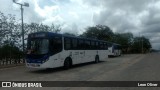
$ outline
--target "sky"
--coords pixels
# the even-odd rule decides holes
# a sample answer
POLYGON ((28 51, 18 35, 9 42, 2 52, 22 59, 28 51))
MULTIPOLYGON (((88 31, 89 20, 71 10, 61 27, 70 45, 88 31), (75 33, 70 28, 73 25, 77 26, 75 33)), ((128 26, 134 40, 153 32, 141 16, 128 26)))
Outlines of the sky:
MULTIPOLYGON (((113 32, 122 33, 131 32, 136 36, 143 36, 147 37, 150 41, 154 49, 160 49, 160 0, 17 0, 17 2, 22 3, 27 2, 31 6, 27 7, 24 7, 24 22, 26 23, 30 23, 34 22, 39 24, 42 23, 47 25, 51 25, 52 23, 56 25, 61 25, 62 27, 62 32, 67 32, 75 34, 80 34, 84 32, 86 28, 90 26, 94 26, 98 24, 105 25, 109 26, 113 31, 113 32)), ((16 15, 16 17, 20 22, 20 7, 12 2, 12 0, 0 0, 0 11, 7 15, 8 14, 12 14, 16 15)))

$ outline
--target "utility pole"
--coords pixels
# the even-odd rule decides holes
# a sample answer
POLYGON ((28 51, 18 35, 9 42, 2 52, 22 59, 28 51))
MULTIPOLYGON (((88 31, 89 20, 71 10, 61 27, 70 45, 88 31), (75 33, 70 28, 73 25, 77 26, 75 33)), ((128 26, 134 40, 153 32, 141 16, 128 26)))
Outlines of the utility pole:
POLYGON ((22 44, 23 56, 23 62, 25 62, 24 59, 24 30, 23 17, 23 10, 24 12, 23 6, 28 7, 29 7, 29 3, 23 3, 25 4, 17 3, 16 0, 13 0, 14 3, 20 5, 21 14, 21 18, 22 22, 21 21, 22 25, 22 29, 21 27, 22 31, 22 34, 21 32, 22 38, 22 44))
POLYGON ((14 3, 20 5, 21 7, 20 6, 21 11, 21 15, 22 25, 22 34, 21 32, 22 36, 22 42, 23 52, 24 54, 24 30, 23 17, 23 10, 24 12, 23 6, 28 7, 29 7, 29 3, 23 3, 25 4, 17 3, 16 0, 13 0, 14 3))
POLYGON ((142 38, 142 55, 143 53, 143 36, 142 38))

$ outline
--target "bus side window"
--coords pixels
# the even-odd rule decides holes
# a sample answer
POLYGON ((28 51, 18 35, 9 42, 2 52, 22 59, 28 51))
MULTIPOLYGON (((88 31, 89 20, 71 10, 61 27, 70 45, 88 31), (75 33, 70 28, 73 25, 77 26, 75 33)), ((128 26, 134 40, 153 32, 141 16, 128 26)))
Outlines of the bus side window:
POLYGON ((83 50, 84 48, 84 41, 81 39, 79 39, 78 42, 78 48, 79 50, 83 50))
POLYGON ((65 38, 64 41, 64 49, 66 50, 70 50, 71 48, 71 39, 69 38, 65 38))
POLYGON ((122 46, 119 46, 120 51, 122 48, 122 46))
POLYGON ((93 41, 91 41, 91 49, 94 50, 95 50, 95 42, 93 41))
POLYGON ((108 50, 108 46, 107 43, 104 43, 104 49, 107 50, 108 50))
POLYGON ((89 40, 85 40, 85 48, 86 50, 90 50, 90 41, 89 40))
POLYGON ((95 42, 95 49, 98 50, 99 48, 99 42, 95 42))
POLYGON ((77 50, 77 44, 78 46, 77 39, 72 39, 72 48, 73 50, 77 50))
POLYGON ((54 37, 51 41, 50 45, 51 49, 51 51, 53 54, 60 53, 58 52, 62 51, 62 38, 60 37, 54 37))
POLYGON ((114 49, 117 49, 117 45, 114 45, 114 49))
POLYGON ((100 50, 103 50, 104 48, 104 46, 102 42, 100 42, 99 45, 100 50))

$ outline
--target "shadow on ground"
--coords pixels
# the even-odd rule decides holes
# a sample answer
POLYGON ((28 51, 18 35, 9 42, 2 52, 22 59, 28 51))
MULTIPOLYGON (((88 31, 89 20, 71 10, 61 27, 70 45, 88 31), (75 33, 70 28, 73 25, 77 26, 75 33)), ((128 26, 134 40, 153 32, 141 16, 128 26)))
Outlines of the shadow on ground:
MULTIPOLYGON (((62 67, 57 67, 59 68, 55 68, 41 69, 37 70, 39 69, 32 69, 34 70, 30 69, 28 72, 30 73, 41 74, 46 74, 53 73, 57 72, 66 71, 66 69, 65 69, 62 67)), ((68 69, 67 70, 75 69, 75 68, 79 68, 90 65, 97 64, 105 62, 106 61, 100 61, 99 63, 89 62, 90 63, 85 63, 74 65, 72 67, 68 69)))

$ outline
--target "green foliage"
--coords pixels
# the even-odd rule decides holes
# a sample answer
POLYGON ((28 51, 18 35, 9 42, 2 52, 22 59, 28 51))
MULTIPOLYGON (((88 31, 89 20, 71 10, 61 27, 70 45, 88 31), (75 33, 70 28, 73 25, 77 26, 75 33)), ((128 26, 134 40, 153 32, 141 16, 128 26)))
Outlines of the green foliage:
POLYGON ((120 44, 124 46, 130 47, 129 46, 131 45, 133 38, 133 34, 131 33, 123 33, 121 34, 117 33, 113 35, 112 38, 112 42, 120 44))
POLYGON ((8 58, 15 58, 13 59, 18 58, 20 57, 18 56, 22 56, 22 53, 19 49, 19 48, 13 45, 12 46, 7 44, 1 47, 0 48, 0 60, 8 58))
POLYGON ((151 47, 151 43, 150 45, 149 39, 148 39, 144 37, 135 37, 133 41, 132 48, 132 52, 135 53, 144 53, 149 52, 149 51, 151 47))
POLYGON ((112 36, 112 40, 111 41, 115 43, 117 43, 121 45, 123 49, 122 48, 123 53, 128 53, 131 51, 129 51, 132 44, 133 38, 133 34, 131 33, 125 33, 119 34, 121 33, 116 33, 112 36))
POLYGON ((87 28, 86 32, 85 32, 80 36, 84 37, 97 39, 104 40, 111 40, 113 33, 111 29, 107 26, 103 25, 95 25, 97 26, 89 27, 87 28))
POLYGON ((77 36, 75 34, 69 33, 62 33, 65 35, 72 36, 77 36))
POLYGON ((15 24, 16 24, 15 16, 10 14, 7 16, 6 16, 2 13, 0 11, 0 27, 1 25, 0 32, 0 43, 1 45, 6 44, 1 42, 7 41, 14 42, 15 39, 14 38, 16 34, 15 33, 16 28, 15 24))

